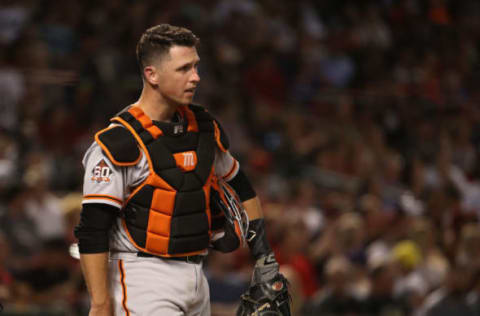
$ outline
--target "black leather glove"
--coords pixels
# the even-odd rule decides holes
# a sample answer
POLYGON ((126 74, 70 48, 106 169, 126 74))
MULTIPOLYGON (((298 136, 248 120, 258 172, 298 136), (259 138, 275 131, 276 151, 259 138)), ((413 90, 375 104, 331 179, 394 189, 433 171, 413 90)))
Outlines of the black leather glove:
POLYGON ((268 281, 262 282, 258 282, 251 286, 247 292, 241 296, 241 301, 236 316, 291 316, 290 307, 290 297, 288 291, 288 283, 282 274, 278 273, 268 281))
POLYGON ((250 248, 252 255, 256 260, 254 271, 252 277, 251 286, 246 293, 242 295, 240 305, 237 311, 237 316, 261 316, 271 316, 290 315, 290 297, 288 291, 288 283, 285 277, 279 273, 279 265, 267 240, 265 230, 264 220, 262 218, 250 221, 247 237, 247 242, 250 248))

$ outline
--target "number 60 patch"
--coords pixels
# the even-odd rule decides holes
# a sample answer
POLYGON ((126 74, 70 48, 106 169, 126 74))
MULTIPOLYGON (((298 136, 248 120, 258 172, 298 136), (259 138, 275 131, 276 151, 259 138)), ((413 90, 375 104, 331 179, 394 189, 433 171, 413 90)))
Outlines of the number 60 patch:
POLYGON ((91 182, 95 182, 100 183, 102 182, 107 183, 111 182, 111 179, 112 171, 105 161, 103 158, 92 170, 91 182))

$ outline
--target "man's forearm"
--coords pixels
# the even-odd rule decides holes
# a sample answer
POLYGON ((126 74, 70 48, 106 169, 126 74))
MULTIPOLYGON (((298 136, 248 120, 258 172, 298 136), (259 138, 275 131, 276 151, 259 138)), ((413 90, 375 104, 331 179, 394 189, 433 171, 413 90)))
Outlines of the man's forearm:
POLYGON ((267 239, 264 220, 259 197, 255 197, 244 202, 243 204, 249 217, 249 231, 247 237, 247 242, 252 255, 256 260, 254 273, 252 280, 253 284, 267 281, 273 279, 278 274, 279 266, 276 260, 273 252, 267 239))
POLYGON ((254 258, 258 260, 263 257, 268 256, 272 254, 272 250, 270 246, 266 236, 264 219, 260 201, 257 196, 244 202, 243 203, 249 219, 249 231, 247 235, 247 242, 254 258))
POLYGON ((103 253, 85 254, 81 254, 80 257, 81 266, 83 274, 90 296, 92 306, 105 306, 110 304, 111 295, 110 297, 108 270, 108 251, 103 253))
POLYGON ((242 203, 248 216, 250 222, 251 221, 252 221, 259 218, 263 218, 263 214, 259 198, 256 195, 255 197, 245 201, 242 203))

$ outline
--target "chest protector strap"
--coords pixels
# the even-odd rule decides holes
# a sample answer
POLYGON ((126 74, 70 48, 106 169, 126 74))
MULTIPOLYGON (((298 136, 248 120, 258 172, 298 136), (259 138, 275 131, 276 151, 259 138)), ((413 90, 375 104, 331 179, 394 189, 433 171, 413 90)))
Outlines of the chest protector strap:
POLYGON ((153 124, 150 118, 138 107, 132 107, 127 111, 112 119, 112 121, 122 124, 134 137, 146 156, 150 173, 146 180, 137 187, 128 198, 124 210, 124 226, 132 242, 139 250, 159 256, 182 256, 202 253, 208 248, 212 232, 212 217, 210 209, 210 188, 214 172, 215 147, 218 143, 218 133, 213 118, 202 107, 185 106, 178 108, 186 123, 180 128, 184 133, 173 134, 153 124))

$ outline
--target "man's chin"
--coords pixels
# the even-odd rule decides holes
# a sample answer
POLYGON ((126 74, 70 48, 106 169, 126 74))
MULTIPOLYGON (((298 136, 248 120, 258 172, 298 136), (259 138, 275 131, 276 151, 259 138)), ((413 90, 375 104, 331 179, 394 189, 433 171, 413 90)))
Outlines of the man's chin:
POLYGON ((186 98, 182 99, 171 99, 170 102, 172 105, 177 106, 185 106, 191 104, 193 98, 186 98))
POLYGON ((183 100, 182 101, 182 105, 188 105, 192 103, 193 97, 189 97, 191 98, 186 98, 183 100))

